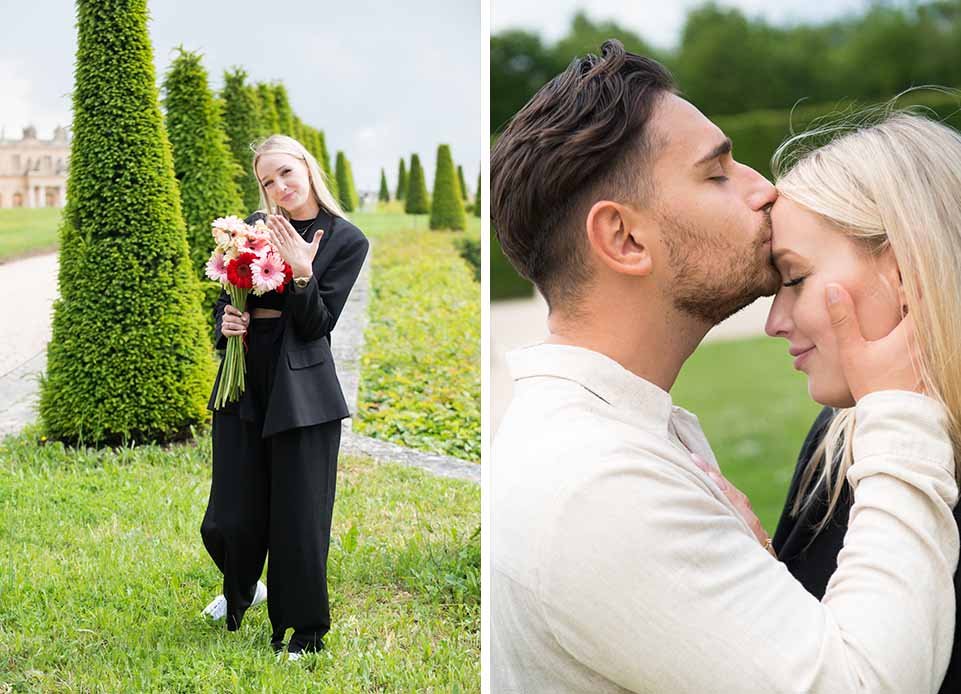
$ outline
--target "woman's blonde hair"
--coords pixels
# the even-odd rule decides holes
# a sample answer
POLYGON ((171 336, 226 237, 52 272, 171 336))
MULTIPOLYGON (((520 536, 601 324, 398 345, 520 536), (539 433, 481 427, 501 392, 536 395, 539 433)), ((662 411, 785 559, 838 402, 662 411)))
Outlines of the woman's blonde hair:
POLYGON ((346 219, 346 215, 329 189, 327 177, 314 156, 296 139, 280 134, 274 134, 260 142, 250 145, 254 153, 252 164, 254 175, 258 182, 261 210, 271 214, 281 214, 289 219, 290 215, 287 209, 272 203, 257 172, 257 163, 261 155, 269 153, 284 153, 295 157, 304 161, 308 171, 311 189, 321 208, 332 215, 346 219))
MULTIPOLYGON (((842 123, 818 127, 786 140, 775 153, 771 163, 779 194, 817 214, 872 256, 891 249, 901 272, 904 305, 915 323, 921 363, 917 366, 928 394, 945 405, 957 470, 961 474, 961 258, 961 133, 912 109, 894 110, 893 102, 842 123)), ((839 408, 803 474, 791 514, 796 515, 815 499, 817 489, 824 484, 828 498, 827 512, 815 531, 822 530, 838 504, 847 470, 853 462, 854 408, 839 408), (812 484, 819 462, 824 461, 816 484, 812 484)), ((898 301, 896 289, 892 287, 892 301, 898 301)))

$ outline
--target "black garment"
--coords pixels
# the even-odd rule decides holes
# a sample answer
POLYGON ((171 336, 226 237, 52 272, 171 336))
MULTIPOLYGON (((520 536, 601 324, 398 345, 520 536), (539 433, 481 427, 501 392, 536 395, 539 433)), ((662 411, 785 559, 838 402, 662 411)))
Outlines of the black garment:
MULTIPOLYGON (((323 211, 310 224, 304 237, 311 240, 318 229, 325 230, 312 265, 313 275, 305 288, 289 287, 283 317, 285 324, 274 385, 263 419, 263 438, 285 430, 342 419, 350 416, 335 370, 330 345, 330 335, 363 265, 370 244, 360 230, 345 220, 323 211)), ((238 402, 228 404, 221 411, 225 413, 233 411, 247 421, 255 420, 254 403, 246 390, 238 402)), ((226 339, 220 329, 224 308, 231 299, 223 291, 214 308, 216 348, 226 348, 226 339)), ((207 407, 212 410, 220 376, 219 372, 207 407)), ((264 217, 264 213, 258 212, 246 218, 247 224, 264 217)))
MULTIPOLYGON (((286 628, 294 627, 293 643, 318 649, 330 626, 326 568, 336 483, 336 468, 341 429, 340 421, 293 429, 262 439, 260 421, 248 422, 233 413, 213 413, 213 471, 210 498, 201 529, 204 545, 224 576, 223 593, 227 600, 227 630, 237 630, 251 601, 269 549, 267 606, 273 632, 271 640, 275 648, 282 646, 286 628)), ((281 318, 253 319, 248 332, 247 385, 260 412, 265 411, 273 384, 283 326, 281 318)))
MULTIPOLYGON (((293 626, 295 633, 288 647, 291 651, 318 649, 330 625, 326 572, 342 419, 350 415, 331 358, 330 335, 361 269, 369 246, 361 231, 347 221, 323 212, 302 231, 309 241, 317 229, 326 230, 312 265, 313 276, 306 287, 286 289, 284 315, 274 319, 252 319, 247 335, 247 386, 240 400, 213 412, 213 471, 210 498, 201 529, 204 545, 224 575, 224 592, 228 607, 228 629, 237 629, 250 603, 268 551, 268 605, 274 648, 282 645, 285 629, 293 626)), ((219 328, 229 296, 223 291, 214 309, 216 346, 222 350, 227 343, 219 328)), ((220 377, 219 373, 208 406, 211 410, 220 377)), ((256 213, 245 220, 251 224, 264 213, 256 213)))
MULTIPOLYGON (((805 588, 819 600, 823 597, 828 582, 837 567, 837 557, 842 547, 853 499, 846 479, 838 504, 824 529, 815 536, 814 530, 825 514, 828 503, 826 489, 821 485, 815 501, 810 507, 803 509, 796 519, 789 514, 799 490, 800 479, 814 452, 824 435, 833 416, 833 409, 825 407, 817 417, 802 447, 783 511, 773 538, 773 545, 778 557, 805 588)), ((956 613, 955 639, 947 672, 939 694, 955 694, 961 691, 961 610, 956 613)), ((957 599, 956 610, 961 607, 961 573, 956 572, 954 582, 957 599)), ((961 528, 961 504, 953 510, 955 519, 961 528)), ((818 474, 821 466, 818 462, 818 474)))

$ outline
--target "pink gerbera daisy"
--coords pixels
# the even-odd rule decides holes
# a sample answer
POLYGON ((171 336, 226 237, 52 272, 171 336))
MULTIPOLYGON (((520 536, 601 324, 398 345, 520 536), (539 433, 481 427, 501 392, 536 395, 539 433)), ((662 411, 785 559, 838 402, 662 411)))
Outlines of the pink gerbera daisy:
POLYGON ((212 280, 220 282, 224 282, 227 278, 226 262, 224 253, 218 250, 212 254, 206 265, 206 276, 212 280))
POLYGON ((252 272, 254 293, 258 295, 274 290, 283 284, 285 277, 283 259, 273 253, 266 253, 263 257, 257 258, 252 264, 252 272))

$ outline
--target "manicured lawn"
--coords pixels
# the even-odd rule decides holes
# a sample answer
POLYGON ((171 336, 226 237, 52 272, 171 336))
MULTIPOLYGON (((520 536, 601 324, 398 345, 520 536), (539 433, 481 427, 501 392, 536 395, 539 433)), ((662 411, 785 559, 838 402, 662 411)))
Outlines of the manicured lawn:
POLYGON ((43 445, 30 432, 0 443, 0 692, 443 692, 480 690, 480 609, 479 486, 467 482, 437 478, 417 470, 354 458, 341 459, 329 567, 333 627, 323 652, 296 663, 277 663, 269 647, 270 626, 264 607, 249 612, 239 633, 203 621, 199 612, 220 589, 220 575, 201 544, 199 528, 209 490, 210 438, 202 433, 195 444, 133 447, 114 451, 66 451, 58 444, 43 445))
POLYGON ((711 444, 724 474, 750 498, 754 509, 767 531, 773 533, 780 514, 802 442, 821 407, 808 397, 805 375, 793 369, 785 341, 766 338, 703 344, 686 363, 671 394, 674 402, 696 414, 711 444))
POLYGON ((415 218, 390 213, 354 214, 351 219, 374 241, 368 325, 358 401, 358 416, 354 424, 356 431, 421 450, 480 461, 480 309, 480 285, 475 281, 473 267, 461 256, 455 241, 467 237, 477 237, 480 219, 470 217, 467 232, 429 231, 425 215, 415 218))
POLYGON ((59 242, 58 233, 62 210, 55 208, 9 208, 0 210, 0 262, 39 253, 56 250, 59 242))

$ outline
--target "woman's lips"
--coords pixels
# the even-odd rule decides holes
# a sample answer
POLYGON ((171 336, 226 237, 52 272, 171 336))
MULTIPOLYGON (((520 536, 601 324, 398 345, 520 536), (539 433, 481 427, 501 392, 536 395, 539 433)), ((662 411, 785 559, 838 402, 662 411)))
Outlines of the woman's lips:
POLYGON ((294 196, 295 193, 296 192, 292 191, 287 194, 281 198, 282 201, 286 201, 294 196))
POLYGON ((813 352, 815 348, 813 346, 809 348, 802 351, 796 351, 792 350, 791 353, 795 356, 794 363, 794 368, 799 369, 801 364, 805 361, 809 354, 813 352))

